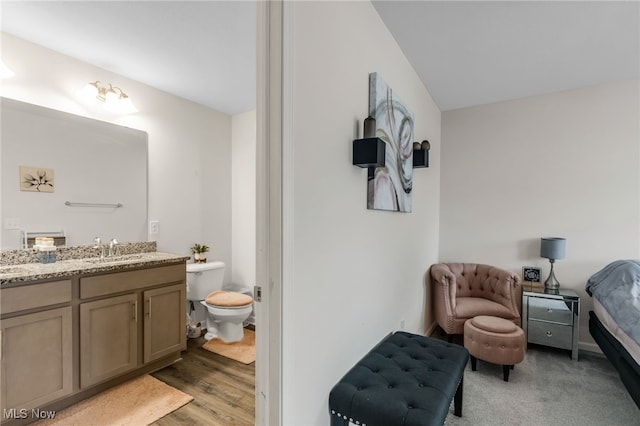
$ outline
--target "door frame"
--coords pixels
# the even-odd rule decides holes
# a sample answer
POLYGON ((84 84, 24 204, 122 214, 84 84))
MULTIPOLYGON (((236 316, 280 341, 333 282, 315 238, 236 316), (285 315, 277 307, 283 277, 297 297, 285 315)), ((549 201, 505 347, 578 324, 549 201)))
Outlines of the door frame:
POLYGON ((288 281, 290 274, 283 265, 291 266, 290 257, 292 244, 283 244, 283 241, 290 241, 292 233, 287 224, 293 223, 289 218, 292 189, 291 180, 292 157, 291 130, 292 119, 291 108, 292 81, 291 74, 291 22, 290 3, 279 0, 257 1, 257 27, 256 164, 256 281, 262 288, 262 301, 255 304, 257 324, 256 331, 256 378, 255 425, 279 425, 283 423, 283 352, 283 320, 284 278, 288 281))

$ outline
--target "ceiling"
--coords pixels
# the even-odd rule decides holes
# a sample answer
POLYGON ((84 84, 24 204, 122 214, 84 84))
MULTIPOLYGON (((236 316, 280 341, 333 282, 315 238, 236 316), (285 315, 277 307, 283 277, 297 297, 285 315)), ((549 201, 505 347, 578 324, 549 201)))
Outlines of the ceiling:
MULTIPOLYGON (((373 1, 374 6, 442 111, 605 83, 611 81, 640 78, 640 1, 530 1, 373 1)), ((1 0, 1 30, 5 32, 228 114, 234 114, 255 109, 256 7, 253 1, 50 1, 42 2, 1 0)))
MULTIPOLYGON (((251 1, 2 1, 0 22, 2 31, 167 92, 231 115, 255 109, 256 81, 256 4, 251 1)), ((129 93, 135 103, 135 94, 129 93)))
POLYGON ((375 7, 439 107, 443 111, 606 83, 612 81, 640 78, 640 1, 617 1, 374 1, 375 7))

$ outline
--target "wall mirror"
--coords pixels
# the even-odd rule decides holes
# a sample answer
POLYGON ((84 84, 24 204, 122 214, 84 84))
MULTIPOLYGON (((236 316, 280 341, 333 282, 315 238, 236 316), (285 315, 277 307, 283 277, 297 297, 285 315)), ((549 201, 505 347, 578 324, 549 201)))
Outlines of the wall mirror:
POLYGON ((65 234, 66 246, 91 245, 97 235, 105 241, 115 238, 120 242, 147 241, 148 160, 147 145, 148 138, 145 132, 6 98, 0 98, 1 131, 0 138, 0 175, 2 180, 0 190, 0 224, 1 228, 0 249, 23 249, 24 234, 65 234))

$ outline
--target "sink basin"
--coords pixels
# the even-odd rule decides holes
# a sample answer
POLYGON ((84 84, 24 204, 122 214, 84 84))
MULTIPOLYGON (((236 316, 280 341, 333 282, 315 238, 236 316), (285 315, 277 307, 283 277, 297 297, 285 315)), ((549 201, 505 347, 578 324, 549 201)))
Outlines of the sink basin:
POLYGON ((145 254, 140 253, 136 254, 123 255, 119 256, 106 257, 102 259, 98 258, 91 258, 85 259, 86 262, 94 264, 109 264, 113 263, 124 262, 143 259, 145 258, 145 254))

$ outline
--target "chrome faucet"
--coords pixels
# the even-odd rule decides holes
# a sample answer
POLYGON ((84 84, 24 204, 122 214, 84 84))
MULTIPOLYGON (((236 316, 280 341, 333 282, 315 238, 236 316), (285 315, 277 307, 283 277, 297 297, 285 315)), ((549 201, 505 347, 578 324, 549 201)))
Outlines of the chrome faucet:
POLYGON ((114 237, 109 243, 109 249, 108 256, 110 257, 115 256, 119 256, 120 254, 120 247, 118 242, 114 237))
POLYGON ((103 245, 100 237, 96 237, 95 236, 94 241, 95 244, 93 248, 96 249, 100 248, 100 259, 104 259, 105 257, 105 246, 103 245))

